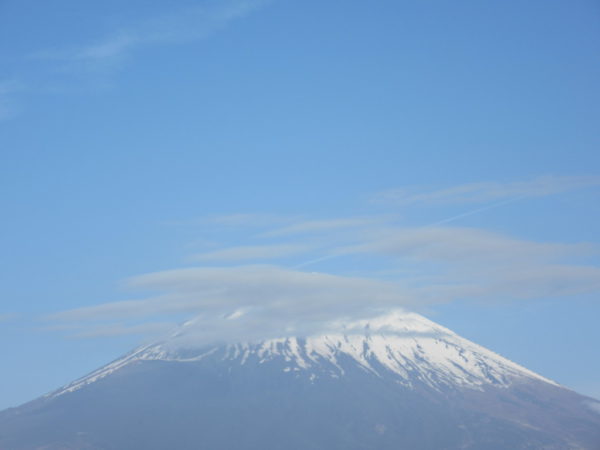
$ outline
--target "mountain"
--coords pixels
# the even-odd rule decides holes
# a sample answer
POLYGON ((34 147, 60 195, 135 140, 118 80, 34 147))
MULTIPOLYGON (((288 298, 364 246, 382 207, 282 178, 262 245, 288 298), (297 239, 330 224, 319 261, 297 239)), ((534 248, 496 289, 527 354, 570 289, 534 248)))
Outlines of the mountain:
POLYGON ((348 324, 343 332, 240 343, 206 346, 195 343, 193 320, 182 326, 166 339, 139 348, 92 373, 35 401, 0 412, 0 450, 76 450, 96 449, 117 450, 190 449, 225 450, 276 450, 499 449, 600 449, 600 403, 565 388, 490 351, 415 313, 396 312, 376 319, 348 324))

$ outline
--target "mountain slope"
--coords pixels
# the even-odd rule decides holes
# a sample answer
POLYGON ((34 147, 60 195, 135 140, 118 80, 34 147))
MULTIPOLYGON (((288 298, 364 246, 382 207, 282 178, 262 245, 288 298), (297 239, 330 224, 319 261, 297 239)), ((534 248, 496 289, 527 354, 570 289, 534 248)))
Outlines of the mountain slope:
POLYGON ((302 339, 294 337, 207 347, 194 344, 194 321, 183 326, 166 340, 142 347, 87 376, 27 405, 0 413, 0 449, 212 449, 462 449, 600 449, 600 414, 593 411, 600 403, 576 394, 416 314, 398 312, 375 320, 348 324, 344 333, 310 336, 302 339))

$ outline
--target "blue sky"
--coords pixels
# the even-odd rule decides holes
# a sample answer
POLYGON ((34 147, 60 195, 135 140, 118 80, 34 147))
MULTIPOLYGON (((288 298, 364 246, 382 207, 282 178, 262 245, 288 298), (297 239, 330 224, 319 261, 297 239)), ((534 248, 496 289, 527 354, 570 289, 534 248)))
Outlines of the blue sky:
POLYGON ((569 387, 599 398, 600 286, 600 165, 598 122, 600 109, 600 8, 595 1, 377 1, 245 1, 99 2, 6 0, 0 4, 0 177, 2 268, 0 332, 3 359, 0 408, 20 404, 88 372, 186 318, 202 313, 211 337, 253 335, 256 324, 274 334, 288 326, 307 332, 332 318, 362 316, 398 306, 412 308, 460 334, 569 387), (223 330, 218 319, 225 313, 254 310, 256 321, 223 330))

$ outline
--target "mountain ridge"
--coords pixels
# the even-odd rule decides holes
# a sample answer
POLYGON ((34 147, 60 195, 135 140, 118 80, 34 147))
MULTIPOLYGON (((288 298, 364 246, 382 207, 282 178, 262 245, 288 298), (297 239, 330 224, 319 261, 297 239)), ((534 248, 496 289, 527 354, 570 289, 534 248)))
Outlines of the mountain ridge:
POLYGON ((409 380, 409 371, 417 373, 432 386, 436 383, 426 377, 437 372, 439 382, 447 385, 458 384, 463 387, 475 388, 487 383, 508 386, 512 378, 533 378, 558 386, 558 384, 458 335, 416 313, 396 311, 389 314, 372 319, 351 322, 345 326, 344 334, 337 333, 321 334, 300 338, 295 336, 219 345, 193 344, 186 339, 188 328, 195 326, 193 321, 189 321, 174 331, 168 339, 142 346, 128 354, 50 394, 54 396, 69 392, 109 375, 125 365, 140 360, 156 360, 186 362, 198 361, 214 353, 219 353, 223 360, 238 360, 242 365, 249 356, 258 357, 262 363, 279 355, 291 363, 284 371, 309 371, 320 364, 328 363, 331 376, 343 376, 343 370, 337 363, 336 358, 341 354, 349 356, 363 368, 379 375, 373 366, 373 362, 397 375, 402 380, 409 380))
POLYGON ((296 450, 398 450, 469 449, 478 450, 533 449, 558 450, 600 450, 600 402, 576 393, 474 343, 417 314, 399 311, 373 319, 346 323, 334 333, 316 334, 302 338, 291 337, 273 338, 242 343, 209 344, 197 341, 194 321, 189 321, 164 339, 145 345, 80 379, 23 406, 0 412, 0 449, 21 450, 160 450, 165 448, 227 450, 285 449, 296 450))

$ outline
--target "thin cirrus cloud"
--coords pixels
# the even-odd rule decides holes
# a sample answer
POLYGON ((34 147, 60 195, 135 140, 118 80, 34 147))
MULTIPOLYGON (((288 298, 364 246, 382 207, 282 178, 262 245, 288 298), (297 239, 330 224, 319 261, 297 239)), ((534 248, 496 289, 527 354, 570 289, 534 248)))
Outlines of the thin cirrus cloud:
MULTIPOLYGON (((239 231, 247 230, 249 240, 260 238, 265 244, 229 247, 195 255, 207 266, 184 268, 141 275, 126 281, 129 288, 155 294, 149 297, 113 302, 58 312, 45 318, 53 324, 66 324, 73 336, 80 338, 144 333, 161 327, 152 323, 168 323, 190 317, 200 325, 198 337, 207 341, 256 338, 332 331, 333 324, 372 317, 397 308, 417 309, 435 304, 459 301, 497 302, 598 295, 600 291, 600 268, 594 263, 600 254, 600 247, 591 243, 536 242, 478 228, 443 225, 416 227, 401 227, 388 217, 331 218, 324 220, 300 220, 296 217, 235 214, 202 221, 203 226, 233 228, 239 241, 239 231), (257 263, 295 255, 303 255, 311 260, 290 268, 275 264, 261 265, 257 263), (336 273, 307 271, 300 269, 333 257, 342 263, 330 265, 336 273), (361 261, 366 262, 369 272, 354 270, 361 261), (220 263, 236 263, 228 267, 212 267, 220 263)), ((454 194, 435 195, 430 198, 458 199, 458 193, 477 192, 477 198, 488 199, 511 195, 542 196, 595 185, 595 177, 545 177, 526 182, 507 184, 489 183, 453 190, 454 194)))
POLYGON ((556 243, 542 243, 515 238, 498 233, 476 228, 440 226, 429 226, 410 228, 389 228, 372 231, 361 244, 337 248, 336 253, 340 255, 358 253, 378 254, 414 260, 442 262, 465 265, 496 264, 505 263, 509 264, 556 260, 561 258, 591 255, 598 252, 598 246, 587 243, 568 244, 556 243))
POLYGON ((541 197, 600 185, 600 176, 555 176, 549 175, 535 178, 531 180, 508 182, 490 182, 470 183, 437 190, 426 190, 414 188, 406 188, 392 189, 375 194, 372 198, 372 202, 399 205, 432 204, 481 203, 514 198, 541 197))
POLYGON ((468 299, 486 301, 529 299, 600 293, 600 268, 593 265, 582 265, 580 261, 600 254, 600 249, 597 245, 588 243, 565 244, 528 241, 481 229, 461 227, 422 227, 418 228, 397 228, 375 232, 364 243, 336 249, 338 255, 362 254, 382 256, 391 259, 390 265, 402 269, 410 268, 410 276, 404 276, 403 281, 413 288, 412 296, 419 305, 468 299))
POLYGON ((164 334, 175 328, 177 324, 174 322, 151 322, 134 325, 130 325, 121 323, 113 323, 109 324, 88 326, 88 327, 78 329, 71 337, 76 339, 85 338, 93 338, 112 337, 135 334, 142 335, 159 335, 164 334))
POLYGON ((275 259, 304 253, 310 250, 310 246, 298 244, 284 244, 282 245, 269 245, 241 246, 226 248, 214 251, 192 255, 189 259, 193 261, 206 262, 226 262, 250 260, 254 260, 275 259))
POLYGON ((110 32, 94 41, 77 45, 42 49, 25 56, 28 62, 27 67, 33 64, 34 70, 22 68, 17 75, 18 82, 14 80, 0 80, 0 121, 10 119, 19 113, 20 109, 14 97, 27 86, 27 91, 34 93, 60 93, 66 91, 76 91, 81 88, 110 86, 113 74, 140 49, 154 46, 183 44, 201 40, 217 32, 265 5, 273 0, 209 0, 200 4, 181 9, 168 11, 151 17, 139 18, 110 32))
POLYGON ((261 237, 273 237, 300 234, 306 234, 332 231, 342 229, 348 229, 372 226, 381 223, 385 220, 389 220, 389 218, 377 217, 354 217, 352 218, 339 218, 319 220, 311 220, 298 222, 282 227, 267 231, 261 234, 261 237))
POLYGON ((463 267, 450 272, 432 274, 422 279, 415 277, 415 284, 412 291, 421 306, 465 300, 481 303, 498 303, 510 301, 523 301, 527 300, 596 295, 600 292, 600 268, 593 266, 586 266, 555 264, 539 264, 528 266, 517 266, 513 268, 506 266, 497 267, 493 266, 476 271, 466 271, 463 267))
POLYGON ((495 302, 595 294, 600 293, 600 268, 571 262, 590 254, 597 254, 597 249, 587 244, 562 244, 530 242, 478 229, 441 227, 433 229, 392 229, 376 232, 359 246, 339 248, 339 255, 355 255, 361 253, 372 258, 393 258, 385 265, 398 268, 395 276, 371 277, 347 276, 316 272, 309 272, 272 265, 254 265, 227 267, 193 267, 147 274, 131 278, 127 283, 130 288, 159 293, 153 297, 109 303, 59 312, 46 318, 54 323, 91 324, 91 334, 83 330, 73 332, 78 337, 111 335, 108 330, 116 330, 112 335, 143 332, 138 322, 145 320, 155 321, 179 315, 194 316, 202 326, 202 338, 208 341, 275 336, 331 331, 331 324, 343 320, 360 320, 398 308, 417 308, 460 300, 490 301, 495 302))
POLYGON ((280 226, 291 223, 298 220, 298 217, 277 214, 259 213, 234 213, 236 214, 213 215, 203 217, 189 221, 175 222, 175 224, 186 225, 192 225, 215 226, 233 228, 262 228, 267 227, 280 226))
POLYGON ((226 0, 221 2, 214 1, 153 17, 145 18, 113 32, 95 42, 77 47, 39 52, 32 56, 38 59, 54 60, 72 64, 71 68, 82 67, 89 69, 110 67, 140 48, 152 45, 180 44, 202 39, 226 26, 231 22, 248 14, 267 2, 260 0, 226 0))
POLYGON ((4 313, 0 314, 0 323, 4 322, 8 322, 13 320, 17 318, 18 317, 17 314, 11 313, 4 313))
POLYGON ((128 332, 138 335, 141 331, 138 324, 127 326, 124 321, 156 320, 170 315, 189 314, 202 322, 206 340, 225 340, 241 336, 274 336, 290 332, 305 333, 324 329, 324 325, 342 317, 357 319, 371 316, 383 308, 396 308, 410 303, 410 298, 399 284, 373 279, 341 276, 322 273, 302 272, 275 266, 239 266, 230 268, 187 268, 142 275, 129 280, 130 287, 163 292, 158 296, 144 299, 115 302, 64 311, 45 317, 52 323, 74 324, 82 330, 70 329, 73 337, 98 337, 105 330, 117 329, 119 335, 128 332), (93 336, 85 331, 92 324, 93 336), (223 321, 227 318, 235 318, 235 322, 223 321))
POLYGON ((15 94, 24 89, 24 85, 16 80, 10 79, 0 81, 0 121, 9 119, 18 114, 18 109, 13 98, 15 94))

